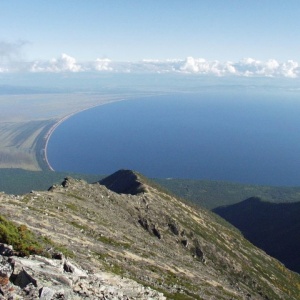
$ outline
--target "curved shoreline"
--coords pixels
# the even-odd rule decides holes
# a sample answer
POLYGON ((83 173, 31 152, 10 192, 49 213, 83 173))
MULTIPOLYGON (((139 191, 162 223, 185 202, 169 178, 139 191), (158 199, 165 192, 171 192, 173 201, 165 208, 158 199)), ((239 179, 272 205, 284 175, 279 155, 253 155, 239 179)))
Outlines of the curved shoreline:
POLYGON ((55 171, 53 167, 51 165, 48 159, 47 152, 48 144, 50 139, 56 128, 58 128, 61 124, 74 115, 93 108, 108 104, 125 100, 123 97, 122 99, 120 99, 114 100, 99 104, 96 104, 83 109, 78 110, 67 115, 61 118, 49 129, 44 137, 45 141, 44 148, 44 160, 47 166, 50 171, 55 171))
POLYGON ((50 171, 55 171, 52 167, 50 163, 49 162, 47 154, 47 149, 50 138, 53 133, 57 127, 70 117, 76 113, 72 113, 58 120, 49 130, 44 137, 45 141, 44 152, 44 159, 50 171))

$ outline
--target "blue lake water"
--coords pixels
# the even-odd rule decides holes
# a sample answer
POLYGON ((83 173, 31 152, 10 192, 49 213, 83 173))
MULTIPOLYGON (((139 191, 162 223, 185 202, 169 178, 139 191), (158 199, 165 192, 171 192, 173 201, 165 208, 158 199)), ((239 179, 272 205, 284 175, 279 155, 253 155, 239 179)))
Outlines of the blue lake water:
POLYGON ((149 177, 171 178, 190 178, 220 180, 259 184, 278 185, 300 185, 300 102, 297 98, 275 95, 198 95, 182 95, 163 96, 117 102, 101 106, 76 114, 60 125, 51 136, 48 146, 48 159, 53 168, 58 171, 68 171, 81 173, 110 174, 122 168, 135 170, 149 177))

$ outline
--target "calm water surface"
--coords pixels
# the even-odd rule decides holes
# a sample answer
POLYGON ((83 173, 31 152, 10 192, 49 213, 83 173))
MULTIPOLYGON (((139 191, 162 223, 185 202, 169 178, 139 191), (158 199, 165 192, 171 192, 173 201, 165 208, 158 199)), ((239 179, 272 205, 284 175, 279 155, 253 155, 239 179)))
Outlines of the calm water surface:
POLYGON ((48 159, 53 168, 58 171, 69 171, 83 173, 109 174, 121 168, 134 169, 149 177, 195 178, 232 181, 248 183, 280 185, 300 185, 300 104, 298 100, 264 95, 252 97, 243 95, 226 96, 176 95, 123 101, 97 107, 74 115, 58 127, 52 135, 48 145, 48 159))

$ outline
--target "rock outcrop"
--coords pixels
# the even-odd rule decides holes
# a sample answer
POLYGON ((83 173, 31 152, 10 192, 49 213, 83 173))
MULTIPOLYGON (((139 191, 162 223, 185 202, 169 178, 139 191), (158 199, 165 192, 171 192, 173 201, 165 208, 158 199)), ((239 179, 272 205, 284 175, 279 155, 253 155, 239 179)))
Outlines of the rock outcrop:
POLYGON ((39 256, 22 257, 9 257, 0 255, 0 299, 41 299, 45 300, 58 299, 137 299, 150 299, 165 300, 166 298, 160 293, 148 287, 146 288, 142 285, 132 280, 105 272, 100 272, 91 274, 81 268, 73 261, 62 256, 61 259, 52 259, 39 256))

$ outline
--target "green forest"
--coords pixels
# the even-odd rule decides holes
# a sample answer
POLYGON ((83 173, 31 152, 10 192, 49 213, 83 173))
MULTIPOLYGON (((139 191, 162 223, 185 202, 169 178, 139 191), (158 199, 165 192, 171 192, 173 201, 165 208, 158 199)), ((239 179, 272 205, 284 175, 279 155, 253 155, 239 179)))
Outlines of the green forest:
MULTIPOLYGON (((300 197, 300 187, 285 187, 265 186, 245 184, 221 181, 196 180, 188 179, 155 179, 150 179, 160 186, 174 194, 195 204, 210 209, 225 205, 229 205, 240 202, 251 197, 258 197, 266 201, 274 203, 286 203, 299 201, 300 197)), ((23 194, 28 193, 33 190, 46 190, 54 184, 60 184, 66 176, 85 180, 90 183, 96 182, 107 176, 105 175, 79 174, 64 172, 42 171, 28 171, 20 169, 0 169, 0 191, 10 194, 23 194)))

